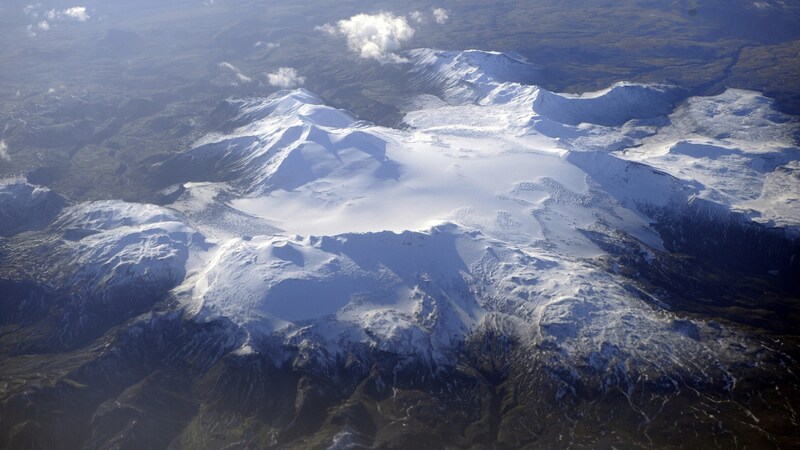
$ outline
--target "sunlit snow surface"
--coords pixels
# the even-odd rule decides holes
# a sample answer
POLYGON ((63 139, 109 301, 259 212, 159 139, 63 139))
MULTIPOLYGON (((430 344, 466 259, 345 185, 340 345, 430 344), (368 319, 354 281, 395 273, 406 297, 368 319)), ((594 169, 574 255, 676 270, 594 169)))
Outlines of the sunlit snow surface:
POLYGON ((120 213, 90 239, 100 257, 131 239, 153 243, 155 261, 185 263, 186 279, 174 292, 194 320, 228 320, 251 335, 243 351, 261 351, 256 343, 270 336, 328 356, 358 344, 438 362, 450 361, 454 346, 477 327, 505 324, 530 342, 553 341, 571 354, 588 357, 611 344, 646 360, 663 359, 664 352, 677 355, 663 363, 684 367, 702 366, 725 377, 724 363, 752 357, 747 339, 713 324, 682 322, 634 296, 622 278, 601 269, 591 261, 605 253, 585 236, 587 231, 621 231, 639 240, 642 254, 664 250, 642 207, 686 204, 697 197, 771 225, 798 227, 800 210, 797 206, 800 151, 792 142, 798 125, 774 110, 768 100, 753 92, 729 90, 719 96, 683 99, 681 91, 672 87, 621 83, 601 92, 566 96, 517 82, 535 76, 535 68, 504 54, 473 51, 456 53, 416 50, 407 55, 413 64, 409 75, 443 93, 441 98, 425 96, 410 102, 421 106, 405 115, 406 129, 389 129, 362 122, 304 90, 284 91, 269 98, 234 101, 240 112, 233 132, 207 136, 184 154, 180 165, 215 169, 207 182, 186 184, 187 191, 171 206, 175 216, 105 204, 100 210, 120 213), (147 235, 156 227, 169 238, 153 241, 147 235), (126 236, 110 239, 105 233, 109 227, 126 236), (149 218, 141 223, 123 218, 143 214, 149 218), (725 342, 741 341, 736 351, 725 342))

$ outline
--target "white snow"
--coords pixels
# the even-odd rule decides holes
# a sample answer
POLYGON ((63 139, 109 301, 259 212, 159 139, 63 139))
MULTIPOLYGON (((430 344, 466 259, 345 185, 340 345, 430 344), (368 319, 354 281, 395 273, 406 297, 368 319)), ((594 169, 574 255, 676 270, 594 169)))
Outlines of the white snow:
POLYGON ((184 222, 179 215, 168 209, 152 205, 114 201, 86 202, 69 208, 55 221, 55 228, 63 230, 78 270, 74 276, 74 283, 87 283, 107 289, 116 285, 123 285, 133 282, 156 283, 178 283, 184 278, 190 258, 190 251, 196 247, 203 247, 204 238, 184 222))
POLYGON ((148 204, 132 203, 118 201, 100 201, 79 204, 66 210, 56 222, 57 226, 61 228, 76 228, 93 231, 107 231, 127 227, 137 227, 165 223, 177 223, 181 222, 180 216, 170 209, 148 204))
POLYGON ((777 112, 769 99, 755 92, 730 89, 717 96, 691 98, 669 115, 669 124, 660 129, 658 133, 641 140, 643 145, 618 152, 619 157, 645 163, 681 179, 698 183, 699 197, 750 215, 754 220, 772 225, 797 227, 800 223, 800 210, 797 206, 800 197, 798 165, 800 150, 794 141, 800 132, 800 126, 795 119, 777 112))
POLYGON ((513 82, 523 82, 531 80, 535 76, 536 70, 533 65, 516 57, 502 53, 474 50, 467 50, 462 52, 442 51, 427 49, 416 49, 408 52, 409 57, 415 64, 414 73, 426 82, 442 88, 447 100, 462 102, 475 101, 485 96, 498 85, 513 82))
POLYGON ((39 203, 43 201, 51 191, 47 188, 30 184, 24 180, 19 178, 9 178, 0 180, 0 214, 7 215, 19 215, 21 210, 33 208, 39 203))

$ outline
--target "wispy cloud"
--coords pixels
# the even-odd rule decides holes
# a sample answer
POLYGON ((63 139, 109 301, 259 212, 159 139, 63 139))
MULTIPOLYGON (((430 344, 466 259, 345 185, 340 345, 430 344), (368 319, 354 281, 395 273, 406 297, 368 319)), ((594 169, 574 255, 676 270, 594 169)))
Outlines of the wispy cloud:
POLYGON ((317 31, 319 31, 334 35, 338 33, 338 31, 337 27, 331 24, 328 23, 320 26, 316 26, 314 29, 317 31))
POLYGON ((0 140, 0 160, 9 161, 10 161, 11 158, 8 152, 8 147, 5 141, 6 140, 0 140))
POLYGON ((409 13, 408 16, 412 21, 421 24, 426 22, 426 18, 424 13, 418 10, 416 10, 409 13))
POLYGON ((386 12, 375 14, 358 14, 348 19, 338 21, 336 25, 326 24, 316 29, 332 34, 340 34, 345 36, 350 49, 366 59, 373 59, 383 63, 398 63, 408 61, 395 53, 402 48, 402 43, 411 39, 414 35, 415 31, 404 16, 399 16, 386 12))
POLYGON ((439 24, 445 24, 449 19, 449 10, 439 7, 431 8, 430 13, 428 13, 418 10, 411 11, 408 15, 408 19, 412 22, 419 24, 426 24, 432 22, 439 24))
POLYGON ((226 69, 234 73, 239 81, 243 83, 249 83, 253 81, 252 78, 245 75, 237 68, 231 64, 227 62, 222 62, 217 65, 221 68, 226 69))
POLYGON ((264 47, 262 48, 271 49, 279 48, 280 44, 279 43, 267 42, 259 41, 254 44, 254 47, 259 48, 264 47))
POLYGON ((23 13, 28 16, 31 17, 35 17, 33 18, 39 17, 40 11, 41 9, 42 11, 42 5, 39 3, 35 4, 30 4, 24 7, 23 9, 23 13))
POLYGON ((306 79, 305 77, 299 75, 296 69, 289 67, 280 67, 274 72, 268 74, 267 77, 269 84, 276 87, 287 89, 296 87, 304 84, 306 79))

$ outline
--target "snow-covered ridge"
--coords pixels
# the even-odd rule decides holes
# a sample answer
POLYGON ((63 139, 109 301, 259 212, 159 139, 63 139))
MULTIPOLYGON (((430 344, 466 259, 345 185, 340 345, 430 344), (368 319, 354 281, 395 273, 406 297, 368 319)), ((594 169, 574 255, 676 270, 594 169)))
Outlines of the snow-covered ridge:
POLYGON ((748 215, 754 221, 773 226, 797 228, 800 222, 799 194, 800 177, 796 169, 800 156, 800 147, 796 144, 800 126, 796 118, 784 115, 776 111, 771 100, 755 92, 730 89, 718 96, 690 98, 667 116, 667 122, 653 135, 643 140, 640 146, 625 149, 616 153, 621 158, 644 163, 686 181, 691 181, 699 185, 699 198, 748 215))
POLYGON ((153 205, 118 201, 98 201, 79 204, 67 209, 54 223, 55 227, 63 229, 79 229, 91 232, 109 231, 116 228, 127 227, 142 227, 150 225, 165 223, 177 223, 181 221, 179 214, 171 210, 153 205))
POLYGON ((536 77, 536 70, 533 64, 502 53, 471 50, 460 52, 450 52, 425 49, 419 49, 408 52, 415 66, 412 72, 415 76, 442 90, 446 100, 456 104, 475 103, 486 105, 533 99, 533 104, 528 105, 537 115, 562 124, 575 125, 586 123, 609 126, 620 126, 632 119, 647 119, 665 115, 671 112, 676 103, 687 96, 684 91, 673 86, 620 82, 600 91, 578 94, 555 93, 532 84, 536 77))
MULTIPOLYGON (((676 87, 619 82, 605 90, 577 95, 554 93, 532 84, 524 84, 509 76, 493 76, 494 72, 504 75, 507 68, 524 63, 493 52, 485 52, 480 58, 471 50, 468 57, 454 52, 420 50, 413 52, 416 67, 412 72, 421 79, 434 83, 453 107, 439 106, 433 109, 451 114, 458 109, 506 124, 505 134, 543 135, 557 141, 559 146, 574 153, 566 158, 571 161, 603 161, 602 167, 581 165, 588 174, 601 180, 615 178, 626 183, 621 188, 637 197, 639 202, 661 204, 678 183, 685 185, 684 192, 731 211, 744 213, 753 220, 772 226, 793 227, 800 225, 800 208, 793 207, 800 199, 796 166, 800 156, 797 138, 800 134, 800 124, 797 119, 778 112, 769 99, 756 92, 730 89, 716 96, 686 98, 686 92, 676 87), (614 158, 642 163, 678 180, 659 193, 646 181, 608 173, 609 164, 623 170, 624 164, 613 163, 614 158), (607 157, 574 155, 584 151, 613 154, 607 157), (642 198, 643 193, 653 193, 652 199, 642 198)), ((413 126, 436 122, 443 114, 427 111, 412 111, 406 121, 413 126)))
POLYGON ((560 123, 571 125, 586 123, 608 126, 620 126, 633 119, 648 119, 665 115, 672 111, 675 104, 684 97, 684 93, 675 87, 663 85, 648 85, 620 82, 605 90, 578 95, 558 94, 540 88, 532 109, 540 115, 560 123))
POLYGON ((90 289, 112 290, 117 286, 126 286, 134 283, 148 285, 175 285, 184 279, 191 252, 204 248, 204 237, 184 222, 178 213, 168 209, 152 205, 114 201, 100 201, 79 204, 66 209, 51 227, 61 232, 67 247, 66 254, 71 257, 76 268, 71 283, 86 285, 90 289))
POLYGON ((425 49, 417 49, 407 52, 409 58, 414 64, 413 73, 431 86, 442 88, 448 100, 477 101, 488 94, 494 86, 506 83, 521 83, 530 82, 536 75, 536 67, 528 62, 504 53, 475 50, 468 50, 460 52, 425 49))
POLYGON ((230 182, 248 192, 263 194, 277 189, 290 190, 318 179, 335 176, 350 166, 370 166, 379 176, 392 177, 396 169, 391 161, 387 160, 385 153, 386 142, 379 137, 361 131, 362 125, 350 114, 322 104, 322 100, 305 90, 282 92, 268 99, 255 99, 232 102, 240 110, 231 123, 242 124, 233 134, 208 136, 196 143, 194 148, 170 164, 168 170, 185 165, 192 167, 192 175, 230 182))

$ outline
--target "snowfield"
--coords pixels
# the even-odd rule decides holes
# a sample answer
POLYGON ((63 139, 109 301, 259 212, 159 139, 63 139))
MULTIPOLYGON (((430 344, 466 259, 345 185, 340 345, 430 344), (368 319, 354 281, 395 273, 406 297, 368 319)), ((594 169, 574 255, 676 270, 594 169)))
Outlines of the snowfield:
POLYGON ((652 258, 665 247, 645 211, 703 199, 725 211, 742 212, 755 221, 794 230, 800 225, 800 150, 794 143, 799 125, 773 109, 769 100, 755 92, 729 90, 715 97, 687 98, 681 90, 668 86, 621 83, 602 91, 580 95, 557 94, 526 83, 535 77, 535 68, 509 55, 475 51, 461 52, 409 51, 413 77, 443 92, 440 99, 421 98, 411 103, 425 106, 405 114, 406 130, 389 129, 361 121, 305 90, 282 91, 268 98, 233 101, 239 112, 231 132, 207 136, 175 160, 189 173, 183 196, 166 208, 106 201, 69 207, 56 223, 64 229, 79 229, 74 245, 81 265, 100 279, 165 272, 179 279, 174 294, 193 321, 227 321, 247 332, 242 352, 269 352, 258 343, 273 339, 331 359, 360 346, 446 365, 467 335, 482 327, 501 326, 531 344, 552 343, 570 355, 601 365, 610 347, 638 360, 726 377, 725 365, 750 359, 756 344, 717 324, 686 320, 643 300, 623 277, 604 270, 595 262, 607 253, 588 237, 589 232, 626 235, 638 243, 635 251, 652 258))

